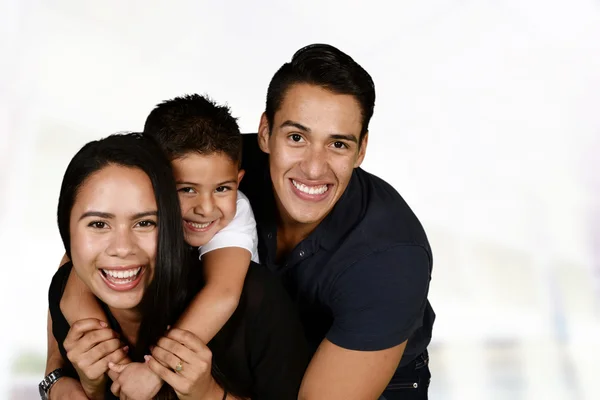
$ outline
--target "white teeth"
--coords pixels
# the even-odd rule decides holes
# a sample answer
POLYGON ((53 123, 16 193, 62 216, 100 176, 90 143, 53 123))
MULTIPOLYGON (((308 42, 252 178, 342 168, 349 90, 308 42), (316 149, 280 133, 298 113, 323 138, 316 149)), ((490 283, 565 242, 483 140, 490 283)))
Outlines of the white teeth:
POLYGON ((141 267, 136 268, 127 270, 113 270, 103 269, 103 272, 108 276, 112 278, 123 279, 129 279, 135 277, 140 272, 141 268, 141 267))
POLYGON ((205 223, 197 223, 189 221, 187 222, 195 228, 198 229, 203 229, 209 226, 213 221, 212 221, 205 223))
POLYGON ((298 182, 292 179, 292 182, 296 188, 304 193, 312 195, 319 195, 324 193, 328 190, 328 186, 327 184, 320 186, 308 186, 298 182))

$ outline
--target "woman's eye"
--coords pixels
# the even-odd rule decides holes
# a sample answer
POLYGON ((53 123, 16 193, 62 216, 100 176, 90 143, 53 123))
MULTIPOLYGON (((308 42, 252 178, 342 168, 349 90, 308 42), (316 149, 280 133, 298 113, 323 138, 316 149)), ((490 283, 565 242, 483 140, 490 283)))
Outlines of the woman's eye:
POLYGON ((229 187, 225 186, 220 186, 216 188, 216 192, 221 193, 228 192, 226 191, 232 190, 229 187))
POLYGON ((138 225, 143 228, 152 227, 156 226, 156 223, 153 221, 149 220, 139 221, 138 225))
POLYGON ((193 188, 189 187, 185 187, 178 189, 179 192, 186 193, 193 193, 195 192, 193 188))
POLYGON ((99 221, 94 221, 90 223, 89 222, 88 226, 97 229, 102 229, 106 228, 107 224, 105 222, 99 221))

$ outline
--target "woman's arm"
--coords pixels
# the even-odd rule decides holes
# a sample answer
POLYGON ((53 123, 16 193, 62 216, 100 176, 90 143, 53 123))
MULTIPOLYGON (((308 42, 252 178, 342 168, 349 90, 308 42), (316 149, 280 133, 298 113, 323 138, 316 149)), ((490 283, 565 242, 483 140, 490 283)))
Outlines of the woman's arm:
MULTIPOLYGON (((69 376, 63 376, 54 383, 50 389, 47 397, 51 400, 60 400, 64 399, 69 400, 86 400, 88 399, 79 381, 69 376)), ((63 368, 65 364, 59 350, 58 345, 52 333, 52 321, 50 313, 48 311, 47 324, 47 359, 45 375, 59 368, 63 368)))

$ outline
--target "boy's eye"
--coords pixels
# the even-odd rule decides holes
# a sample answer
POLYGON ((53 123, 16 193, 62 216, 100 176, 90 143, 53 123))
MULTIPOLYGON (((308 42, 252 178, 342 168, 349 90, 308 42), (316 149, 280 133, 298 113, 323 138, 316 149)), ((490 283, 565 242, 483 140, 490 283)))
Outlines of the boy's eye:
POLYGON ((228 188, 230 187, 224 186, 220 186, 216 188, 216 192, 221 193, 226 192, 232 189, 228 188))
POLYGON ((88 224, 88 227, 91 227, 97 229, 103 229, 107 227, 107 225, 105 222, 101 221, 93 221, 88 224))

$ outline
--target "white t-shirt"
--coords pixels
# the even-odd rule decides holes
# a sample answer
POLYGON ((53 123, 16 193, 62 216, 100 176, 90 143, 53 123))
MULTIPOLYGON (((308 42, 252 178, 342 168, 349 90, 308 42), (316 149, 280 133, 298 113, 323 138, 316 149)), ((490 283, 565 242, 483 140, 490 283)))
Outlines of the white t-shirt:
POLYGON ((258 249, 258 237, 254 215, 249 200, 242 192, 238 190, 236 204, 236 214, 230 223, 214 235, 208 243, 203 246, 199 247, 200 255, 200 259, 205 254, 213 250, 229 247, 239 247, 248 250, 251 254, 251 260, 259 264, 258 249))

